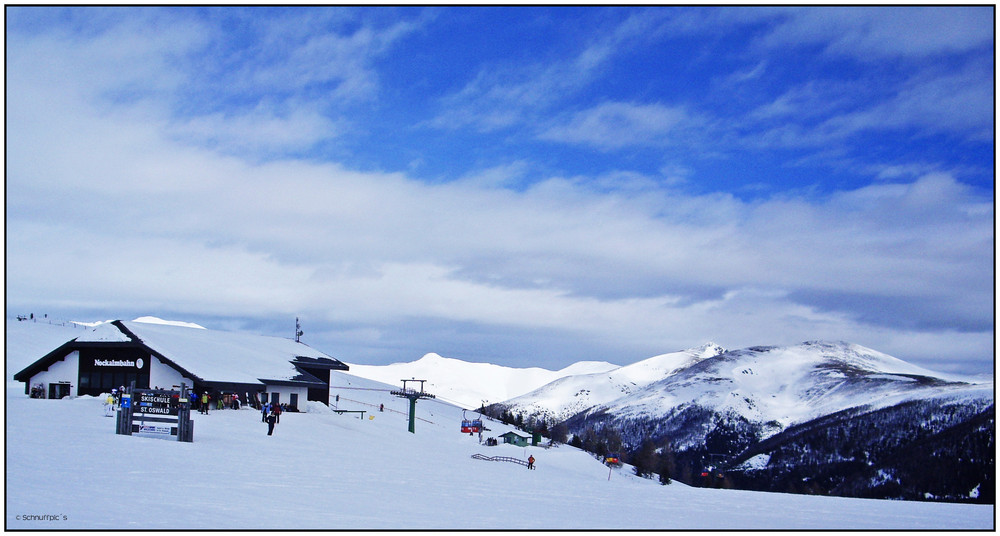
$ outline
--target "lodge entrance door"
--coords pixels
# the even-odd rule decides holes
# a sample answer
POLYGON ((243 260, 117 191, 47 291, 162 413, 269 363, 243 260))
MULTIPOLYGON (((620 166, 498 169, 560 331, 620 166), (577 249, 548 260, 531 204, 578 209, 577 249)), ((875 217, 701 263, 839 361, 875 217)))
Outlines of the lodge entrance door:
POLYGON ((62 398, 70 395, 70 383, 49 383, 49 398, 52 399, 62 399, 62 398))

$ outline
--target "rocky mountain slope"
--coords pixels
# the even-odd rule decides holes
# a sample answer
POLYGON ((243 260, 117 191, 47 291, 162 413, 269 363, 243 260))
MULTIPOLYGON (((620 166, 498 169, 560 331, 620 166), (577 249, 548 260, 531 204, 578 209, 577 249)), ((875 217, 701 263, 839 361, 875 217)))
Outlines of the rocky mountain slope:
POLYGON ((994 413, 993 382, 942 375, 867 348, 848 343, 815 341, 789 347, 758 347, 727 351, 708 346, 652 359, 678 366, 648 367, 649 376, 632 375, 632 382, 610 382, 611 377, 626 377, 640 369, 567 377, 490 409, 496 414, 516 415, 529 426, 553 426, 562 421, 571 436, 586 438, 592 449, 621 450, 634 457, 645 444, 653 445, 661 455, 669 454, 675 477, 696 485, 709 476, 712 484, 756 489, 901 498, 984 500, 983 488, 992 482, 994 413), (951 472, 964 475, 960 483, 932 483, 914 476, 920 466, 944 473, 939 460, 951 457, 966 460, 966 465, 951 472), (802 476, 809 467, 813 476, 802 476), (824 480, 814 476, 829 473, 824 480), (967 430, 965 437, 954 431, 967 430))

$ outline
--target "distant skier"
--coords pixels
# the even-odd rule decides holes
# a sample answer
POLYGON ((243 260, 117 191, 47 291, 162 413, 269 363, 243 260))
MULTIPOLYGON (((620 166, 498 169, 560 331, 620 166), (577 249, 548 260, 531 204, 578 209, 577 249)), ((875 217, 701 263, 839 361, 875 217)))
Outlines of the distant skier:
POLYGON ((105 416, 109 417, 114 414, 115 402, 115 394, 109 394, 106 399, 104 404, 105 410, 105 416))
POLYGON ((276 421, 276 423, 280 423, 280 416, 283 411, 282 407, 279 403, 275 403, 273 404, 272 405, 272 413, 274 414, 276 421))
POLYGON ((268 431, 267 435, 272 435, 273 433, 274 427, 277 421, 277 415, 273 412, 267 416, 266 421, 268 425, 268 431))
POLYGON ((207 415, 209 411, 209 402, 210 398, 207 392, 203 392, 201 399, 200 412, 207 415))
POLYGON ((528 461, 528 469, 531 470, 535 469, 534 464, 535 460, 533 456, 529 456, 528 461))
POLYGON ((267 422, 267 416, 269 412, 270 408, 270 404, 264 402, 261 406, 262 418, 262 422, 267 422))

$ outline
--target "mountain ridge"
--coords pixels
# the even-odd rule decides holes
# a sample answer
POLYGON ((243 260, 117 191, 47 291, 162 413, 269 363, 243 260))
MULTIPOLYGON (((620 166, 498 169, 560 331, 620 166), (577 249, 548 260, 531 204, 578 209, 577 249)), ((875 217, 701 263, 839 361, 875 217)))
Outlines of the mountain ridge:
POLYGON ((562 377, 613 369, 619 366, 607 362, 585 361, 576 362, 557 371, 537 367, 517 368, 487 363, 466 362, 460 359, 445 357, 433 352, 426 354, 417 360, 386 365, 368 365, 348 363, 352 374, 392 385, 398 385, 401 379, 427 379, 425 389, 439 397, 453 402, 467 409, 476 409, 486 404, 500 402, 523 394, 562 377))
MULTIPOLYGON (((512 417, 530 427, 557 426, 579 446, 596 453, 621 452, 638 467, 658 463, 684 483, 760 490, 916 500, 992 501, 994 428, 993 381, 937 373, 856 344, 839 341, 808 341, 794 346, 761 346, 727 351, 690 362, 687 366, 603 403, 571 409, 569 418, 545 410, 553 404, 550 385, 487 409, 489 414, 512 417), (970 430, 969 437, 948 430, 970 430), (936 477, 922 477, 921 467, 936 477)), ((567 385, 586 391, 583 377, 562 378, 558 383, 565 390, 567 385)))

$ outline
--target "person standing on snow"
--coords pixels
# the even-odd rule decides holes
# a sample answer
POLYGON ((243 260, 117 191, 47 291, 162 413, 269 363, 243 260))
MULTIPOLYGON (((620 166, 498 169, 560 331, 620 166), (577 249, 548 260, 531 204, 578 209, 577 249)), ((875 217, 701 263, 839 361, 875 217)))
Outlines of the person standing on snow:
POLYGON ((533 455, 528 457, 528 469, 534 470, 534 463, 535 459, 534 459, 533 455))
POLYGON ((209 396, 207 392, 203 392, 201 399, 200 412, 207 415, 209 410, 209 396))
POLYGON ((277 421, 277 415, 273 412, 267 416, 266 421, 268 425, 268 431, 267 435, 270 436, 273 434, 274 427, 277 421))
POLYGON ((261 405, 262 417, 262 422, 267 422, 267 416, 269 412, 270 406, 270 404, 266 403, 265 403, 261 405))

